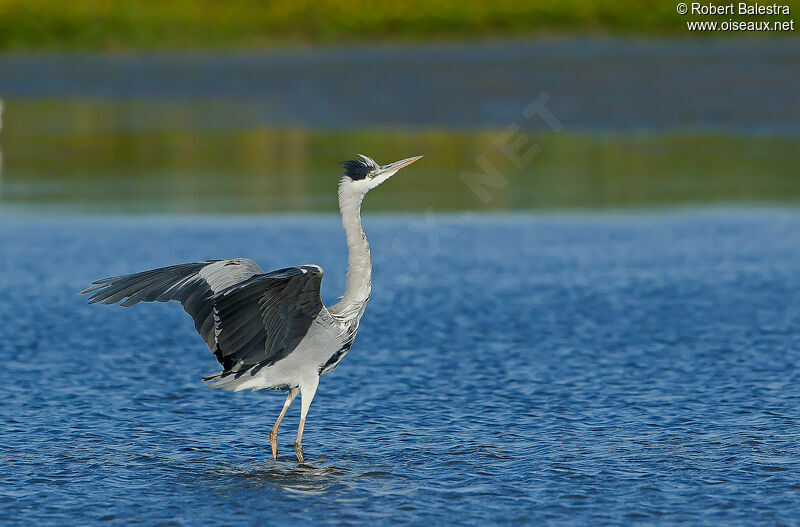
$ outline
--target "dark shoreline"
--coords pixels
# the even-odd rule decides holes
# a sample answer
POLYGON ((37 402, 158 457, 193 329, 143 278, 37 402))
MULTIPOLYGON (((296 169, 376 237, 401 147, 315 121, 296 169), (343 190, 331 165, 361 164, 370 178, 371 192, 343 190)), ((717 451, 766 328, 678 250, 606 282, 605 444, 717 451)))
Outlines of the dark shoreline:
MULTIPOLYGON (((270 52, 111 54, 0 54, 0 96, 12 105, 15 99, 70 99, 112 101, 225 101, 225 105, 247 107, 248 112, 233 112, 238 124, 327 128, 399 127, 412 128, 438 127, 455 129, 502 128, 514 123, 526 129, 547 131, 550 127, 541 119, 525 119, 521 112, 542 93, 549 95, 548 108, 570 130, 604 131, 723 130, 734 133, 770 133, 794 135, 800 133, 800 102, 795 89, 800 83, 800 47, 794 39, 700 40, 593 38, 551 38, 528 41, 491 42, 474 44, 341 46, 291 49, 270 52)), ((218 118, 224 120, 228 110, 222 109, 218 118)))

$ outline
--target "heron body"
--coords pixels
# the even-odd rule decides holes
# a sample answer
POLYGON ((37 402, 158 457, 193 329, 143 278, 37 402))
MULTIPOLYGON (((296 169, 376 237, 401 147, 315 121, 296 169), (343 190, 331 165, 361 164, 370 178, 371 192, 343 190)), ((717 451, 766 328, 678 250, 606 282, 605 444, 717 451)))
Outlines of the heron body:
POLYGON ((126 308, 142 301, 179 301, 193 319, 198 332, 222 366, 222 371, 203 378, 211 387, 234 391, 267 389, 288 391, 284 405, 270 434, 273 457, 277 460, 277 432, 281 422, 296 396, 301 394, 301 416, 295 447, 298 460, 303 461, 301 442, 307 414, 321 377, 337 367, 354 342, 361 318, 371 294, 371 263, 370 250, 361 222, 361 204, 365 195, 403 168, 422 157, 418 156, 382 166, 365 155, 359 160, 346 161, 338 192, 339 204, 348 247, 348 276, 346 289, 340 301, 329 309, 324 306, 319 293, 324 270, 316 265, 303 265, 266 273, 255 263, 249 259, 212 260, 183 264, 99 280, 80 293, 92 293, 89 303, 120 304, 126 308))

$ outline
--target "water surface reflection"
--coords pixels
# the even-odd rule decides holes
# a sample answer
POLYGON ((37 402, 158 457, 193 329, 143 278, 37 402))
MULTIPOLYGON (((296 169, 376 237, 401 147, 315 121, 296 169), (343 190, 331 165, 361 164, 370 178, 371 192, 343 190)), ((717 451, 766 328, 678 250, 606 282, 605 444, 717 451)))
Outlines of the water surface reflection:
POLYGON ((160 102, 102 102, 57 100, 16 102, 7 108, 7 128, 2 137, 3 170, 0 182, 0 206, 49 211, 94 212, 248 213, 336 211, 335 188, 339 172, 336 162, 363 151, 384 163, 416 153, 427 154, 415 169, 369 197, 367 209, 392 211, 521 210, 564 208, 641 207, 691 203, 756 202, 796 203, 800 198, 800 137, 641 133, 598 134, 572 133, 531 133, 525 145, 540 147, 540 153, 519 167, 497 148, 502 131, 402 130, 325 131, 302 128, 198 128, 193 120, 174 117, 193 109, 202 115, 203 107, 160 102), (130 123, 131 114, 148 114, 156 124, 143 130, 130 123), (485 159, 500 176, 494 179, 479 158, 485 159), (479 191, 468 183, 476 180, 479 191))

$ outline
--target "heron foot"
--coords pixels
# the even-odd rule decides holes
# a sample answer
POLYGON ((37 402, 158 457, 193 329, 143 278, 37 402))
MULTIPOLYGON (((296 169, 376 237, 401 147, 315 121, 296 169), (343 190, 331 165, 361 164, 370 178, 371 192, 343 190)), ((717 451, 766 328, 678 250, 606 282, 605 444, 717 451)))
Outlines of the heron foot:
POLYGON ((273 429, 270 431, 269 438, 270 443, 273 457, 273 461, 278 459, 277 448, 277 431, 273 429))
POLYGON ((296 443, 295 446, 295 452, 299 463, 303 463, 304 462, 304 458, 303 454, 302 445, 301 443, 296 443))

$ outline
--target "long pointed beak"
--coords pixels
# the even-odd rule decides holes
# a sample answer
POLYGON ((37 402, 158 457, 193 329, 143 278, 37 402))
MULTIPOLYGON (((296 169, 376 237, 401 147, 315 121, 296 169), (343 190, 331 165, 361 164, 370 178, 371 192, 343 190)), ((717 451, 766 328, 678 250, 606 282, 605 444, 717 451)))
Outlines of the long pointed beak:
POLYGON ((405 167, 424 157, 423 155, 413 157, 409 158, 382 166, 380 170, 376 175, 380 175, 388 172, 392 173, 392 174, 405 167))

